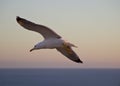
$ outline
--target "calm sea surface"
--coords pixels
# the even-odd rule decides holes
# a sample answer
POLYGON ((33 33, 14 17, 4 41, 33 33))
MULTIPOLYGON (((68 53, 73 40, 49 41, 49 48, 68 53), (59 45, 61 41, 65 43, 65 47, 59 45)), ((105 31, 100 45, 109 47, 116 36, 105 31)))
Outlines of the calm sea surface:
POLYGON ((120 86, 120 69, 0 69, 0 86, 120 86))

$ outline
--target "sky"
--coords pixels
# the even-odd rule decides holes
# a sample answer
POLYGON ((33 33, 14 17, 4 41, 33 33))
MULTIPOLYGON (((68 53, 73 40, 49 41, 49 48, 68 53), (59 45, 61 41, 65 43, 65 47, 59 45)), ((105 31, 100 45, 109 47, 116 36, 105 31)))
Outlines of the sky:
POLYGON ((120 0, 0 0, 0 68, 120 68, 120 0), (49 49, 33 51, 34 52, 29 52, 30 49, 37 43, 43 40, 43 38, 40 34, 30 31, 24 29, 19 25, 17 24, 16 20, 16 16, 20 16, 21 17, 29 20, 36 23, 44 25, 49 27, 53 30, 60 35, 66 40, 78 46, 78 48, 73 48, 74 51, 79 55, 80 59, 84 62, 83 64, 79 64, 72 61, 67 58, 55 50, 56 49, 51 50, 49 49))

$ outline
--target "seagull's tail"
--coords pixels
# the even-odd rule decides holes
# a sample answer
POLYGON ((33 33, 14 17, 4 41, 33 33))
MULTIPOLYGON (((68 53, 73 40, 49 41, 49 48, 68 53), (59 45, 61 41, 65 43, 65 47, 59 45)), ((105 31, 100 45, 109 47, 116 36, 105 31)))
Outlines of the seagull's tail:
POLYGON ((77 46, 71 43, 66 43, 71 47, 79 48, 77 46))

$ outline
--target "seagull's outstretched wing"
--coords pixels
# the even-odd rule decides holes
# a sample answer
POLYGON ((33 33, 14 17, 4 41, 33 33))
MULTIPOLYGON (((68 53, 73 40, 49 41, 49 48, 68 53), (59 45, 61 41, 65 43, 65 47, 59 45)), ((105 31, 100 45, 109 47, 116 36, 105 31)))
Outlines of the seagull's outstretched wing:
POLYGON ((67 57, 71 60, 78 63, 83 63, 79 58, 75 52, 70 48, 72 47, 66 47, 68 48, 64 47, 55 48, 57 49, 57 50, 67 57))
POLYGON ((45 39, 52 38, 61 38, 61 36, 60 36, 53 31, 49 28, 45 26, 36 24, 25 19, 18 17, 16 19, 19 24, 25 28, 32 31, 35 31, 41 34, 45 39))

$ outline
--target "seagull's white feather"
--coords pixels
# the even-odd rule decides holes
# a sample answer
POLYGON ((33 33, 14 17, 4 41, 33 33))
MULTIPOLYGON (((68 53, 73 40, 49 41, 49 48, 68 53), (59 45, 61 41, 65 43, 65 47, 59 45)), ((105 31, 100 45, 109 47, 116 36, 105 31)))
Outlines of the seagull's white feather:
POLYGON ((49 28, 45 26, 36 24, 25 19, 18 17, 16 19, 19 24, 23 27, 29 30, 31 30, 39 33, 43 35, 42 36, 46 39, 51 38, 61 38, 61 36, 60 36, 53 31, 49 28))
POLYGON ((36 24, 29 21, 25 19, 18 17, 16 19, 19 24, 25 28, 29 30, 38 32, 38 33, 42 34, 42 35, 45 39, 45 40, 35 45, 33 49, 29 50, 31 51, 39 49, 51 49, 55 48, 60 52, 71 60, 78 63, 82 63, 82 62, 77 55, 77 54, 70 48, 74 46, 74 47, 76 46, 68 42, 66 42, 60 38, 62 37, 60 36, 49 28, 45 26, 36 24))

